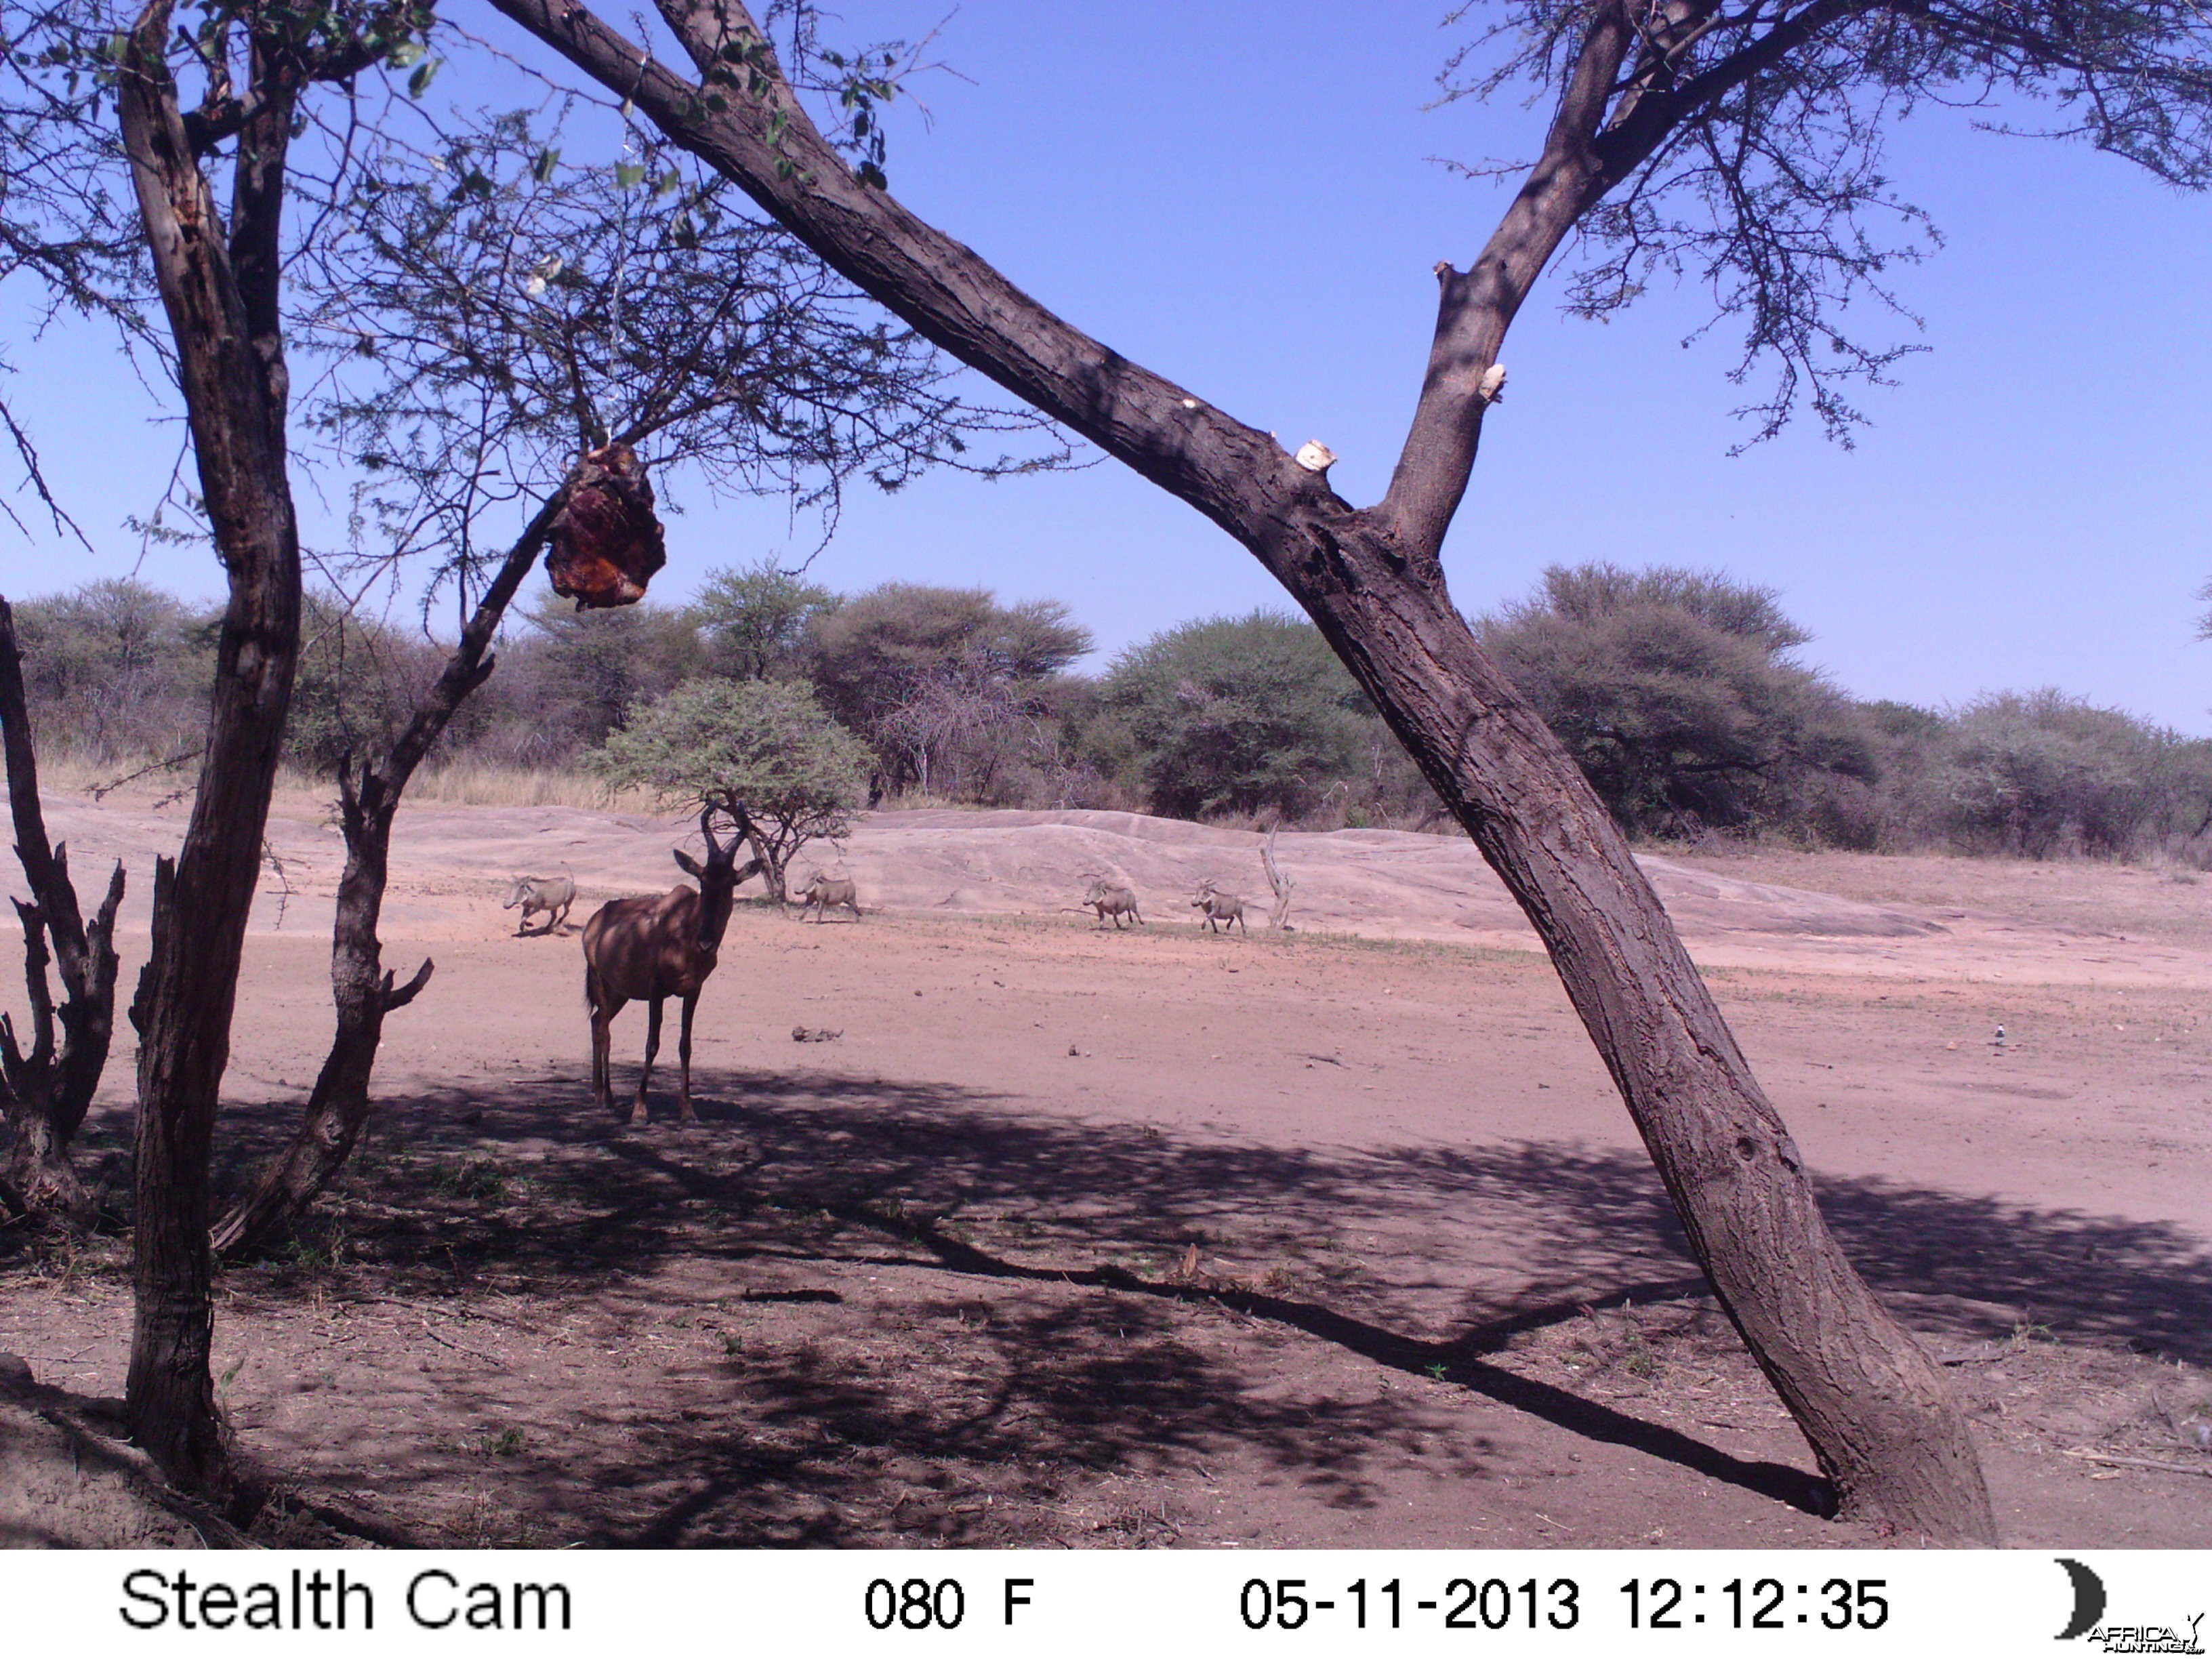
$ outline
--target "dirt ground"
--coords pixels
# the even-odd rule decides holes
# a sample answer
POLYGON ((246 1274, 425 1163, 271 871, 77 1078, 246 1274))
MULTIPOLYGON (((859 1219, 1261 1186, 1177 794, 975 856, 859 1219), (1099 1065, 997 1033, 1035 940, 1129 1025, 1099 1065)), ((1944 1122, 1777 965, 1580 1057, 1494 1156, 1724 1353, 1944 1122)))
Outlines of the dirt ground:
MULTIPOLYGON (((220 1275, 216 1375, 234 1425, 289 1492, 264 1528, 313 1524, 370 1540, 465 1544, 1531 1547, 1866 1545, 1871 1528, 1826 1520, 1809 1453, 1707 1294, 1638 1141, 1546 961, 1465 841, 1368 831, 1281 838, 1304 927, 1215 939, 1190 922, 1189 884, 1204 873, 1261 892, 1255 836, 1112 814, 888 813, 819 862, 857 876, 867 918, 817 926, 741 906, 698 1015, 696 1129, 673 1125, 673 1021, 646 1128, 629 1130, 591 1103, 576 932, 520 939, 497 903, 505 875, 569 866, 593 904, 672 882, 677 823, 544 808, 443 809, 402 817, 386 941, 403 976, 427 953, 436 977, 387 1030, 376 1125, 339 1190, 276 1257, 220 1275), (1136 882, 1150 925, 1117 933, 1060 911, 1100 868, 1136 882)), ((2139 868, 1765 854, 1651 860, 1653 875, 1817 1177, 1829 1218, 1863 1272, 1943 1360, 1975 1425, 2009 1545, 2212 1547, 2212 879, 2139 868)), ((123 1389, 130 1321, 126 1243, 111 1232, 76 1247, 0 1230, 0 1342, 54 1392, 0 1408, 0 1539, 112 1541, 120 1500, 57 1476, 62 1428, 123 1389)), ((228 1188, 291 1125, 330 1033, 326 931, 337 840, 310 802, 287 803, 250 944, 219 1150, 228 1188)), ((131 866, 125 986, 143 951, 143 890, 181 808, 56 802, 82 884, 112 851, 131 866)), ((82 1148, 123 1192, 130 1054, 122 1046, 82 1148)), ((634 1009, 617 1024, 617 1088, 634 1086, 644 1020, 634 1009)), ((151 1508, 123 1541, 183 1523, 151 1508)))

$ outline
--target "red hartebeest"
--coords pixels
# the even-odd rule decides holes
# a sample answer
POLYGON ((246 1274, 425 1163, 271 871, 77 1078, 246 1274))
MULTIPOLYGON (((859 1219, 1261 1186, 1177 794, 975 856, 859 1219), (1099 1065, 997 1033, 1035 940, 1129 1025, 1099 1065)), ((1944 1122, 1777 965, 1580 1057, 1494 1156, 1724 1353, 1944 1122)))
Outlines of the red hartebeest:
POLYGON ((659 1041, 664 1000, 681 998, 679 1121, 696 1122, 689 1091, 693 1018, 701 989, 717 963, 719 948, 732 911, 734 887, 757 867, 757 860, 740 872, 734 862, 750 827, 740 805, 733 813, 738 831, 726 845, 718 843, 711 830, 711 807, 700 818, 708 856, 703 866, 680 848, 672 853, 678 866, 699 882, 696 889, 681 884, 663 896, 611 900, 590 917, 582 932, 592 1050, 592 1082, 597 1103, 611 1111, 611 1028, 614 1017, 629 1000, 647 1000, 649 1008, 644 1066, 629 1122, 639 1126, 647 1119, 647 1091, 659 1041))

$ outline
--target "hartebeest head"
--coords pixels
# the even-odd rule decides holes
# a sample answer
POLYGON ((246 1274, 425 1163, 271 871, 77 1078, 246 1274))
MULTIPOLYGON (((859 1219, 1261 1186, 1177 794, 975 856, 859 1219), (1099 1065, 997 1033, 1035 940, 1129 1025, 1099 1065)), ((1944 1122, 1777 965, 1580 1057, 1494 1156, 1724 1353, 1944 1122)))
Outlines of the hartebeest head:
POLYGON ((708 856, 703 866, 681 848, 673 849, 673 858, 681 869, 698 881, 701 895, 696 947, 710 956, 718 950, 733 908, 733 893, 738 879, 734 861, 742 845, 745 817, 741 805, 732 814, 738 829, 726 845, 717 842, 711 828, 712 806, 702 811, 700 823, 708 856))

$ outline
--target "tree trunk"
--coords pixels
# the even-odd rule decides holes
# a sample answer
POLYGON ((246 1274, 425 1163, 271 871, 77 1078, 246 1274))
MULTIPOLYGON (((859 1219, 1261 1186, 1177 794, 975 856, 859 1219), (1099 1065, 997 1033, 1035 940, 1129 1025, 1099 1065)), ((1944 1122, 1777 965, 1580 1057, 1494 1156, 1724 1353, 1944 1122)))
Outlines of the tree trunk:
POLYGON ((780 905, 788 904, 786 866, 778 858, 771 857, 769 849, 758 835, 750 837, 755 856, 750 862, 763 878, 766 896, 780 905))
POLYGON ((1995 1524, 1976 1451, 1936 1367, 1875 1297, 1827 1231, 1797 1148, 1755 1078, 1617 824, 1545 724, 1483 653, 1440 585, 1389 580, 1394 550, 1370 531, 1272 550, 1308 579, 1295 591, 1536 927, 1652 1158, 1720 1302, 1806 1434, 1824 1472, 1847 1505, 1941 1537, 1993 1540, 1995 1524))
POLYGON ((9 1016, 0 1012, 0 1103, 15 1138, 0 1170, 27 1208, 83 1225, 92 1221, 92 1198, 69 1158, 69 1148, 98 1088, 111 1045, 117 958, 112 942, 114 919, 125 890, 125 868, 118 862, 101 905, 89 924, 85 923, 68 869, 66 846, 51 846, 44 823, 35 754, 10 607, 0 598, 0 730, 17 853, 34 901, 16 905, 25 933, 27 990, 32 1018, 33 1045, 26 1055, 9 1016), (59 1047, 54 1039, 57 1017, 46 972, 50 963, 58 967, 66 994, 58 1012, 59 1047))
MULTIPOLYGON (((722 172, 832 266, 930 339, 1206 514, 1251 550, 1315 619, 1529 916, 1623 1096, 1723 1305, 1800 1425, 1845 1506, 1937 1538, 1994 1541, 1994 1518, 1969 1434, 1932 1364, 1875 1299, 1826 1231, 1797 1154, 1619 831, 1572 761, 1479 647, 1445 592, 1439 550, 1469 479, 1485 412, 1503 384, 1494 356, 1517 307, 1562 239, 1668 131, 1653 118, 1605 128, 1634 28, 1624 8, 1593 8, 1541 155, 1473 268, 1439 266, 1440 316, 1412 428, 1385 501, 1356 511, 1273 440, 1070 326, 967 248, 860 179, 813 127, 740 0, 659 0, 660 15, 691 56, 703 84, 687 83, 574 0, 492 0, 495 7, 634 106, 668 137, 722 172)), ((1808 28, 1836 9, 1818 0, 1791 23, 1808 28)))
POLYGON ((463 701, 491 674, 495 660, 485 654, 507 606, 542 550, 567 495, 565 488, 541 507, 484 592, 439 680, 378 769, 363 766, 356 780, 349 761, 340 764, 341 820, 349 853, 338 890, 332 942, 331 980, 337 1020, 334 1039, 308 1100, 302 1125, 213 1231, 212 1247, 221 1255, 250 1255, 265 1246, 324 1192, 349 1157, 370 1113, 369 1085, 386 1015, 414 1000, 434 970, 428 959, 407 985, 395 988, 393 972, 383 969, 378 928, 386 880, 392 824, 405 787, 463 701))
POLYGON ((283 170, 295 100, 291 71, 254 43, 253 88, 264 100, 238 133, 229 238, 189 143, 163 54, 171 8, 153 0, 131 36, 118 79, 118 120, 178 364, 205 509, 228 580, 204 754, 191 817, 179 856, 156 861, 151 951, 130 1012, 140 1036, 133 1279, 136 1313, 127 1395, 132 1434, 173 1482, 242 1514, 258 1503, 216 1406, 210 1372, 210 1156, 243 947, 298 653, 301 575, 296 522, 287 477, 285 420, 289 388, 276 303, 283 170))

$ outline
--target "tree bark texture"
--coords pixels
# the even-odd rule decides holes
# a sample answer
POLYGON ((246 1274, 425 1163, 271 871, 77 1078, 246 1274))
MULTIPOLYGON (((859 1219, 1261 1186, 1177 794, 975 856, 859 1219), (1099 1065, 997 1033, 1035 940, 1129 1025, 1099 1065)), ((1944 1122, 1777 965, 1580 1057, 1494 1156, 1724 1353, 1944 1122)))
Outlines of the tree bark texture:
POLYGON ((103 900, 89 924, 85 921, 68 867, 66 845, 51 845, 44 823, 36 761, 11 608, 0 598, 0 727, 17 853, 33 899, 15 905, 23 927, 33 1042, 27 1054, 8 1016, 0 1012, 0 1101, 15 1136, 0 1172, 27 1209, 86 1225, 91 1219, 92 1198, 69 1158, 69 1149, 100 1081, 110 1048, 118 961, 112 942, 115 916, 125 891, 125 868, 118 862, 103 900), (54 1007, 46 971, 50 963, 58 970, 65 995, 58 1011, 54 1007))
POLYGON ((257 105, 238 130, 228 234, 188 138, 163 51, 172 11, 167 0, 152 0, 130 36, 118 81, 119 125, 176 357, 206 514, 228 579, 204 754, 190 820, 178 857, 156 861, 151 952, 130 1012, 140 1036, 134 1261, 136 1312, 127 1400, 133 1434, 173 1482, 239 1509, 255 1498, 233 1459, 210 1379, 210 1154, 240 962, 298 653, 302 580, 296 521, 287 476, 286 412, 289 391, 277 307, 283 180, 297 88, 296 70, 256 36, 251 68, 257 105))
POLYGON ((369 1085, 386 1015, 413 1000, 434 971, 428 959, 404 987, 382 965, 379 927, 393 818, 406 786, 464 700, 492 673, 496 660, 486 653, 507 606, 545 544, 568 493, 565 488, 540 508, 485 591, 436 684, 378 768, 340 766, 341 823, 349 853, 337 892, 331 974, 337 1021, 334 1039, 309 1097, 302 1126, 213 1230, 212 1246, 221 1255, 249 1255, 267 1245, 325 1191, 349 1158, 371 1111, 369 1085))
POLYGON ((1613 819, 1540 718, 1483 653, 1446 592, 1438 555, 1467 484, 1493 386, 1489 373, 1512 316, 1563 237, 1668 131, 1664 111, 1696 88, 1675 88, 1607 114, 1635 31, 1618 5, 1594 10, 1541 156, 1473 268, 1439 267, 1439 323, 1408 440, 1388 495, 1372 508, 1356 510, 1273 440, 1074 330, 974 254, 859 180, 813 127, 774 69, 759 31, 737 0, 660 0, 660 10, 703 79, 695 85, 670 72, 573 0, 493 0, 493 4, 738 185, 832 266, 931 340, 1203 513, 1253 552, 1315 620, 1532 921, 1624 1098, 1723 1305, 1800 1425, 1844 1507, 1938 1539, 1993 1542, 1995 1524, 1975 1449, 1935 1366, 1875 1298, 1826 1230, 1802 1161, 1613 819), (770 65, 769 85, 757 91, 733 62, 770 65))

